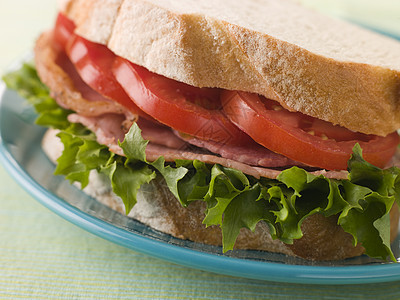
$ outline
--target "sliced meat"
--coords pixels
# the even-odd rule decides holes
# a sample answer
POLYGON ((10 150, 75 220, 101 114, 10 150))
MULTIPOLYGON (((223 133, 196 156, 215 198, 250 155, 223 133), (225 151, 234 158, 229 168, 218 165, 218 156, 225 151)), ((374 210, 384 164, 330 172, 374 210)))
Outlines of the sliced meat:
MULTIPOLYGON (((198 149, 184 148, 172 148, 162 144, 160 140, 156 139, 149 142, 146 149, 146 157, 148 161, 154 161, 162 155, 166 161, 172 162, 178 159, 191 160, 199 160, 209 164, 219 164, 223 166, 239 170, 246 174, 259 178, 262 177, 274 179, 279 175, 281 171, 269 168, 257 167, 251 166, 233 159, 224 158, 219 156, 202 152, 198 149)), ((129 129, 122 125, 124 121, 124 115, 108 114, 102 117, 86 117, 75 114, 69 117, 70 122, 82 123, 96 134, 98 142, 108 146, 111 151, 119 155, 125 155, 118 144, 118 139, 122 141, 124 135, 129 129)), ((148 124, 142 128, 142 136, 153 137, 158 136, 166 137, 170 134, 174 135, 168 128, 161 126, 150 126, 148 124), (162 131, 156 134, 146 132, 148 128, 152 131, 156 129, 162 131)), ((347 178, 348 173, 345 171, 331 171, 319 170, 310 173, 317 175, 323 174, 328 178, 343 179, 347 178)))
POLYGON ((159 156, 163 156, 166 161, 174 161, 179 159, 186 160, 198 160, 210 164, 219 164, 225 167, 232 168, 240 171, 248 175, 254 176, 256 178, 264 177, 269 178, 276 178, 281 171, 276 170, 272 169, 262 168, 256 168, 251 166, 234 160, 228 159, 214 155, 210 154, 205 154, 177 149, 173 149, 158 145, 153 144, 149 144, 146 149, 146 158, 150 161, 156 160, 159 156))
POLYGON ((158 124, 150 121, 143 118, 140 118, 137 122, 138 126, 142 131, 142 137, 146 140, 148 140, 155 144, 163 145, 175 149, 184 149, 188 148, 188 144, 180 138, 175 135, 171 129, 159 123, 158 124))
POLYGON ((213 153, 219 154, 223 157, 254 166, 258 166, 272 168, 291 166, 306 166, 303 164, 292 160, 284 156, 269 150, 256 143, 256 142, 242 146, 221 144, 216 142, 201 140, 192 136, 184 135, 174 131, 177 135, 189 143, 198 147, 207 149, 213 153))
MULTIPOLYGON (((126 116, 121 114, 114 114, 110 113, 95 117, 88 117, 75 114, 68 115, 68 120, 72 123, 78 123, 82 124, 95 133, 100 144, 106 145, 111 149, 115 149, 115 153, 123 155, 122 151, 118 145, 118 141, 123 141, 126 134, 135 120, 126 119, 126 116)), ((145 119, 141 118, 136 122, 142 131, 142 136, 145 140, 149 140, 152 144, 165 146, 169 148, 178 149, 187 149, 188 144, 177 137, 169 128, 162 125, 153 123, 145 119)))
POLYGON ((390 161, 386 167, 389 168, 394 166, 395 167, 399 167, 400 169, 400 152, 399 148, 398 148, 395 154, 390 161))
MULTIPOLYGON (((255 167, 230 159, 208 154, 204 154, 176 149, 172 149, 158 145, 148 144, 146 151, 146 158, 150 161, 154 161, 160 156, 164 156, 166 161, 174 161, 178 159, 191 160, 198 160, 210 164, 219 164, 225 167, 236 169, 248 175, 258 178, 264 177, 265 178, 276 179, 281 172, 282 171, 270 168, 255 167)), ((335 171, 319 170, 310 172, 312 174, 317 176, 322 175, 328 178, 337 179, 348 179, 348 171, 335 171)))
POLYGON ((111 148, 115 145, 118 145, 118 141, 123 141, 125 135, 128 131, 133 122, 126 119, 124 115, 118 114, 111 114, 106 114, 99 117, 89 117, 83 116, 76 114, 72 114, 68 116, 68 120, 72 123, 78 123, 82 124, 95 133, 97 137, 98 142, 111 148))
POLYGON ((94 91, 82 81, 65 54, 54 46, 53 48, 52 35, 52 31, 41 34, 37 42, 35 48, 35 64, 40 77, 44 84, 48 86, 51 91, 51 95, 56 99, 60 106, 73 110, 83 116, 99 116, 107 113, 132 114, 122 106, 115 102, 107 99, 94 91))

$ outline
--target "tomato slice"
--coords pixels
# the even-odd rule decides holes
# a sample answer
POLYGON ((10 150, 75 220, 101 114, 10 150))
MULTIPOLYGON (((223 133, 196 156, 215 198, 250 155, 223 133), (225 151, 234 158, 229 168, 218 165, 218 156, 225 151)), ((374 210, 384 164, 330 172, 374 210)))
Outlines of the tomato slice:
POLYGON ((66 46, 66 53, 84 82, 96 91, 104 96, 117 102, 127 108, 135 114, 144 115, 140 110, 125 92, 116 80, 111 70, 116 55, 110 50, 106 46, 89 41, 77 35, 72 34, 66 46))
POLYGON ((199 138, 205 140, 209 140, 223 144, 233 144, 237 145, 244 144, 251 142, 251 138, 229 121, 222 111, 220 100, 220 89, 198 88, 165 77, 151 72, 122 58, 118 57, 115 61, 113 68, 113 72, 117 80, 136 104, 145 112, 160 122, 176 130, 199 138))
POLYGON ((66 46, 68 41, 74 32, 74 31, 76 27, 74 23, 62 13, 58 13, 54 29, 53 35, 55 43, 62 49, 65 49, 66 46))
POLYGON ((351 156, 354 145, 358 142, 363 150, 364 159, 374 165, 383 168, 393 156, 399 142, 399 135, 395 132, 384 137, 353 132, 345 128, 296 112, 290 112, 282 107, 278 103, 255 94, 235 91, 224 91, 220 97, 226 114, 231 121, 248 134, 258 143, 271 150, 308 165, 331 170, 342 170, 347 169, 347 162, 351 156))

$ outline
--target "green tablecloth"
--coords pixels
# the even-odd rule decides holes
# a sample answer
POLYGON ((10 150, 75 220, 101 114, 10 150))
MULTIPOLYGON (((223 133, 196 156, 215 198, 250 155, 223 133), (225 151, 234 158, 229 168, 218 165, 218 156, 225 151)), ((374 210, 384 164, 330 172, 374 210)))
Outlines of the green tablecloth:
MULTIPOLYGON (((364 285, 332 286, 289 284, 258 281, 219 275, 191 269, 159 260, 124 248, 97 237, 67 222, 40 205, 29 195, 0 166, 0 298, 61 299, 93 298, 98 299, 114 298, 119 299, 129 298, 218 299, 342 299, 346 298, 353 299, 400 299, 400 282, 364 285)), ((0 5, 0 73, 4 72, 6 66, 31 48, 33 40, 40 30, 49 26, 54 19, 55 5, 54 0, 35 1, 31 0, 1 0, 0 5)))

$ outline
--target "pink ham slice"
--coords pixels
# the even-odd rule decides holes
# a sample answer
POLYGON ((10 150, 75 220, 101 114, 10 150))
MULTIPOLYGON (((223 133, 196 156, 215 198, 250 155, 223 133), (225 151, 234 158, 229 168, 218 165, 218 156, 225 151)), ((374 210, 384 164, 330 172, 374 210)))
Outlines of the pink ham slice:
POLYGON ((176 149, 180 149, 182 150, 188 148, 189 145, 184 141, 173 133, 171 129, 161 124, 157 124, 141 117, 137 122, 138 126, 142 131, 142 136, 145 140, 149 140, 153 143, 165 146, 169 148, 176 149))
POLYGON ((304 165, 277 153, 271 151, 254 142, 253 144, 242 146, 236 146, 201 140, 191 136, 182 135, 178 133, 175 133, 180 137, 189 143, 198 147, 207 149, 213 153, 217 153, 223 157, 244 163, 252 166, 256 166, 272 168, 291 166, 304 166, 304 165))
MULTIPOLYGON (((158 157, 163 156, 165 160, 171 162, 178 159, 191 160, 199 160, 209 164, 219 164, 223 166, 239 170, 246 174, 259 178, 262 177, 274 179, 278 176, 281 171, 270 168, 260 167, 255 167, 237 160, 222 157, 215 155, 202 152, 201 149, 194 149, 182 143, 169 128, 158 125, 152 125, 145 121, 146 125, 142 127, 142 135, 150 141, 146 149, 146 157, 148 161, 155 161, 158 157), (156 129, 159 132, 155 133, 156 129), (177 148, 173 147, 180 146, 177 148)), ((122 141, 124 134, 128 131, 128 127, 121 126, 124 116, 116 114, 109 114, 97 117, 87 117, 74 114, 69 116, 69 121, 75 123, 80 123, 87 127, 96 134, 98 142, 108 146, 111 152, 121 155, 125 155, 118 144, 118 140, 122 141)), ((323 174, 328 178, 343 179, 347 178, 348 173, 345 171, 331 171, 319 170, 310 173, 317 175, 323 174)))

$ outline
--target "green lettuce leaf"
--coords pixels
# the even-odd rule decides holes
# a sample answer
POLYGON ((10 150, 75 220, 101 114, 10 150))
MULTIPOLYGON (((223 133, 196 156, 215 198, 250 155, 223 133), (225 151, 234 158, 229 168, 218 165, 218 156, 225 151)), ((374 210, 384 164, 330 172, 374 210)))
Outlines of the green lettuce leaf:
POLYGON ((136 196, 139 189, 143 184, 148 183, 156 177, 156 175, 154 171, 150 169, 147 165, 143 164, 140 166, 133 167, 120 163, 119 164, 116 159, 114 162, 103 169, 103 172, 109 176, 114 193, 121 197, 125 206, 125 210, 128 214, 134 206, 136 204, 137 200, 136 196))
POLYGON ((184 177, 187 172, 187 169, 183 167, 175 167, 175 168, 165 164, 165 161, 163 157, 159 157, 156 161, 152 162, 148 162, 146 159, 145 150, 148 142, 142 138, 141 131, 137 124, 135 122, 125 137, 124 141, 119 144, 123 151, 127 159, 127 162, 137 160, 146 163, 151 166, 158 170, 163 177, 167 184, 170 190, 176 198, 179 198, 178 186, 178 182, 184 177))
POLYGON ((67 117, 71 112, 60 107, 50 96, 48 88, 40 81, 35 68, 32 64, 24 63, 21 68, 9 73, 2 77, 8 88, 16 91, 32 105, 39 114, 38 118, 36 120, 36 124, 47 127, 50 127, 60 129, 66 129, 70 124, 67 119, 67 117))
POLYGON ((147 161, 145 151, 148 142, 142 138, 140 129, 135 123, 120 144, 125 156, 118 156, 108 151, 107 147, 97 143, 95 135, 81 125, 68 123, 67 116, 72 112, 60 108, 50 96, 48 90, 40 81, 33 66, 26 64, 20 69, 7 75, 3 78, 9 88, 16 90, 34 106, 38 114, 37 124, 60 129, 59 137, 65 146, 54 173, 65 176, 67 180, 79 182, 83 188, 88 184, 90 172, 95 171, 107 175, 110 180, 113 190, 123 200, 127 214, 136 203, 136 195, 141 186, 158 177, 164 179, 171 192, 184 207, 194 201, 205 201, 207 206, 203 223, 207 226, 216 225, 222 227, 223 251, 233 250, 240 229, 245 228, 254 231, 259 222, 263 222, 269 227, 272 238, 281 240, 287 244, 302 237, 301 224, 309 216, 318 213, 327 217, 335 215, 341 227, 353 236, 354 244, 362 243, 368 256, 394 260, 390 247, 389 231, 390 227, 389 212, 394 202, 400 203, 400 170, 395 167, 383 170, 368 163, 363 159, 360 146, 356 145, 348 165, 349 177, 345 180, 329 179, 323 176, 315 176, 300 168, 295 167, 282 171, 276 180, 263 178, 257 179, 236 170, 217 165, 209 165, 199 161, 178 160, 172 163, 167 162, 161 157, 153 162, 147 161))

